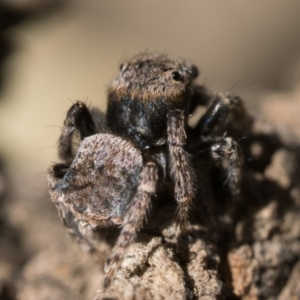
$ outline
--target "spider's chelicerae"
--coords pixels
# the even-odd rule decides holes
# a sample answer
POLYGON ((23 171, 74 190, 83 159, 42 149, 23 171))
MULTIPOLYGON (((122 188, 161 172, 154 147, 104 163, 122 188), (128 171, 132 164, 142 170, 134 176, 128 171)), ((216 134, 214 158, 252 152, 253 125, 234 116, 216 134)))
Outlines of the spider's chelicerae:
POLYGON ((177 219, 182 233, 186 233, 189 210, 202 185, 197 180, 197 160, 209 160, 219 165, 224 172, 226 184, 233 197, 238 197, 242 160, 238 144, 229 132, 236 132, 245 126, 247 115, 242 102, 238 97, 227 94, 214 94, 194 82, 198 74, 198 68, 184 59, 171 59, 165 55, 151 54, 140 54, 120 66, 120 72, 109 87, 106 115, 94 116, 84 103, 78 102, 72 105, 67 114, 59 141, 59 156, 63 163, 55 164, 49 169, 48 182, 50 193, 64 223, 79 240, 84 240, 86 235, 90 230, 112 226, 122 226, 121 232, 110 256, 105 282, 107 287, 121 263, 127 248, 135 239, 151 206, 151 200, 167 188, 178 205, 177 219), (195 126, 189 126, 190 117, 197 106, 208 107, 195 126), (73 139, 76 130, 82 140, 78 149, 74 149, 73 139))

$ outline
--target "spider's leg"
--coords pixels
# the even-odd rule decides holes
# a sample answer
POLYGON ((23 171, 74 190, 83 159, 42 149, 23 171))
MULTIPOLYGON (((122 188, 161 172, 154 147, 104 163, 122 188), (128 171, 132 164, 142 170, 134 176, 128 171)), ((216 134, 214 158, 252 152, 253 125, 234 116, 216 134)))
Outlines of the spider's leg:
POLYGON ((253 120, 247 112, 243 102, 239 97, 229 94, 217 94, 212 101, 207 110, 194 128, 189 128, 187 146, 188 151, 193 153, 196 150, 206 137, 210 138, 214 136, 221 136, 228 131, 230 135, 234 135, 235 138, 239 138, 243 137, 249 133, 253 122, 253 120))
POLYGON ((81 101, 77 101, 76 103, 71 106, 67 113, 59 140, 59 158, 67 162, 71 162, 73 159, 75 154, 72 145, 72 138, 75 130, 79 130, 81 140, 91 135, 95 134, 95 125, 92 117, 90 112, 85 104, 81 101))
POLYGON ((156 194, 158 177, 158 168, 156 164, 152 162, 147 162, 144 166, 141 172, 137 192, 125 215, 121 232, 119 237, 112 251, 112 254, 108 260, 109 262, 107 269, 107 273, 104 282, 104 286, 108 287, 116 272, 121 264, 124 257, 126 251, 130 244, 136 239, 137 233, 141 228, 144 220, 149 209, 151 205, 151 197, 156 194))
POLYGON ((192 89, 191 90, 191 97, 185 112, 187 115, 188 116, 194 112, 198 106, 206 106, 209 102, 210 100, 213 96, 212 92, 203 86, 199 85, 193 85, 192 89))
POLYGON ((187 149, 194 157, 201 156, 203 152, 209 152, 210 157, 225 170, 227 178, 225 182, 228 185, 233 196, 238 197, 240 192, 241 168, 243 163, 242 152, 238 144, 230 137, 224 137, 227 131, 229 135, 235 138, 240 138, 248 135, 251 129, 253 120, 248 114, 242 100, 238 97, 230 94, 218 94, 198 123, 194 128, 189 130, 187 149))
POLYGON ((83 235, 80 231, 77 223, 72 212, 61 202, 58 202, 55 196, 54 192, 57 187, 61 182, 63 178, 69 167, 64 164, 54 164, 49 168, 47 177, 47 181, 50 195, 55 205, 58 212, 60 218, 62 222, 68 229, 69 234, 76 239, 79 244, 87 251, 93 254, 97 252, 95 248, 83 235))
POLYGON ((54 164, 48 169, 47 180, 48 189, 51 197, 53 197, 53 193, 57 186, 61 183, 62 179, 66 173, 69 167, 67 164, 64 164, 60 163, 58 164, 54 164))
POLYGON ((170 158, 171 177, 172 175, 175 185, 175 198, 178 203, 178 219, 183 235, 186 231, 189 209, 195 194, 195 181, 193 172, 189 160, 188 153, 184 149, 186 142, 186 135, 184 127, 184 112, 180 110, 170 110, 167 115, 168 121, 167 129, 170 158))
POLYGON ((223 169, 226 175, 226 178, 223 184, 228 186, 233 197, 238 199, 240 196, 240 186, 242 174, 241 173, 241 168, 243 163, 243 159, 242 152, 239 145, 233 139, 229 137, 220 138, 214 143, 210 146, 209 151, 210 156, 214 161, 218 165, 223 169))

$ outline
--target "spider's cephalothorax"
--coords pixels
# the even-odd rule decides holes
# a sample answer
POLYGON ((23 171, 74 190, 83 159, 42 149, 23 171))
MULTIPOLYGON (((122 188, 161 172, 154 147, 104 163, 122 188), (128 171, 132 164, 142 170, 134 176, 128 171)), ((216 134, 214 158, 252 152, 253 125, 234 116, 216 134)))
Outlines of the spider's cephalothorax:
POLYGON ((183 113, 187 107, 192 93, 192 89, 191 85, 193 80, 198 74, 197 68, 183 60, 171 60, 165 56, 141 55, 125 64, 121 65, 119 76, 114 80, 109 89, 107 113, 107 120, 109 128, 116 134, 129 138, 140 149, 150 148, 154 146, 158 143, 166 142, 167 138, 167 134, 168 112, 178 110, 183 113))
POLYGON ((90 229, 118 225, 122 226, 121 232, 110 258, 105 283, 109 284, 119 266, 130 243, 135 240, 137 233, 141 228, 146 214, 150 207, 151 200, 164 186, 164 182, 171 182, 174 191, 173 195, 178 204, 178 222, 183 233, 185 233, 188 215, 191 204, 201 186, 196 180, 195 170, 191 162, 207 157, 225 169, 227 183, 233 195, 239 195, 240 168, 242 162, 238 145, 231 137, 225 137, 225 133, 233 128, 242 129, 248 119, 240 98, 222 94, 216 95, 209 92, 203 87, 195 84, 194 80, 198 75, 198 70, 194 65, 182 59, 172 60, 165 55, 151 54, 140 54, 121 66, 120 73, 110 86, 108 92, 108 101, 106 117, 101 113, 94 117, 84 103, 78 101, 69 109, 59 142, 59 156, 65 162, 51 166, 49 172, 48 183, 51 196, 57 207, 63 221, 70 231, 81 242, 88 243, 84 236, 90 229), (208 105, 208 109, 193 128, 188 126, 188 117, 198 105, 208 105), (77 151, 73 149, 73 135, 75 131, 79 132, 82 141, 77 151))

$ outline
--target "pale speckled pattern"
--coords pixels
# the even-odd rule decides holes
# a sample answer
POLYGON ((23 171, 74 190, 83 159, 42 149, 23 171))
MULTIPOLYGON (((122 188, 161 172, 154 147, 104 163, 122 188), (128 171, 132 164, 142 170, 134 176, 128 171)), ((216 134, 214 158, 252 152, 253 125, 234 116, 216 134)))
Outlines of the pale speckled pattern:
POLYGON ((80 220, 89 222, 93 227, 102 226, 107 226, 115 224, 121 224, 128 204, 131 203, 137 187, 139 174, 142 167, 142 157, 140 152, 127 141, 115 136, 108 134, 97 134, 87 138, 81 143, 78 151, 62 182, 57 186, 53 197, 58 202, 64 203, 73 213, 80 220))

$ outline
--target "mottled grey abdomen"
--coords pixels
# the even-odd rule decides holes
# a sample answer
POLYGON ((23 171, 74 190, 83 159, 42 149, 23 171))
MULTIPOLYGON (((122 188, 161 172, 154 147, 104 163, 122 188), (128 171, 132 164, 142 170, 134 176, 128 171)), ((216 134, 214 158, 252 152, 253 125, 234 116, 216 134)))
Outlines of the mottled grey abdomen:
POLYGON ((77 219, 84 221, 86 217, 93 219, 94 226, 106 226, 112 224, 121 224, 124 215, 137 190, 139 175, 141 171, 143 162, 140 151, 134 147, 131 143, 119 137, 109 134, 97 134, 86 138, 82 141, 75 157, 70 167, 64 177, 60 185, 56 190, 57 194, 57 201, 62 202, 70 208, 77 219))

